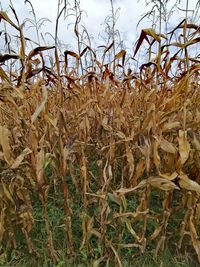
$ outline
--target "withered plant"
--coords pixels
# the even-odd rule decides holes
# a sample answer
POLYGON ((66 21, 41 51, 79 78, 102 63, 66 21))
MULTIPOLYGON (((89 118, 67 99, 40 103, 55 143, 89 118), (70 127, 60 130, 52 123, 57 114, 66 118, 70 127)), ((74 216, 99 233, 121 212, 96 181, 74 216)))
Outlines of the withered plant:
MULTIPOLYGON (((90 266, 123 266, 123 254, 129 255, 130 261, 150 248, 154 251, 154 258, 169 245, 174 251, 193 257, 193 250, 200 263, 200 243, 199 239, 200 205, 200 82, 199 76, 200 66, 199 57, 190 57, 190 48, 199 43, 199 25, 188 22, 187 17, 166 36, 152 28, 142 30, 134 50, 134 59, 145 41, 149 44, 148 52, 152 53, 153 45, 157 43, 156 58, 152 61, 144 62, 136 74, 127 66, 126 50, 117 51, 113 44, 104 47, 103 58, 99 59, 97 54, 90 44, 89 34, 83 29, 88 38, 88 43, 81 42, 79 28, 80 13, 79 1, 75 1, 74 10, 76 14, 75 31, 78 41, 78 51, 65 50, 60 56, 58 45, 58 30, 55 32, 55 46, 37 46, 27 53, 23 26, 19 22, 15 9, 11 6, 17 22, 13 22, 4 11, 0 11, 0 21, 9 24, 18 31, 21 49, 0 55, 0 210, 0 244, 1 254, 14 249, 20 254, 20 248, 25 247, 31 256, 40 257, 41 250, 36 234, 43 225, 43 242, 47 245, 41 249, 48 250, 50 260, 59 262, 64 245, 65 256, 75 262, 82 255, 88 259, 90 266), (109 68, 110 64, 104 64, 105 55, 110 49, 114 49, 114 68, 109 68), (49 68, 45 53, 50 51, 52 55, 49 68), (51 208, 59 212, 60 217, 52 218, 51 208), (123 78, 118 80, 118 73, 123 70, 123 78), (36 210, 40 210, 40 219, 37 218, 36 210), (54 237, 59 234, 59 243, 54 237), (87 56, 92 65, 88 66, 87 56), (171 46, 176 49, 172 54, 171 46), (75 59, 72 64, 71 58, 75 59)), ((68 3, 64 1, 63 10, 59 0, 57 24, 68 3)), ((38 33, 38 26, 35 15, 34 24, 38 33)), ((38 44, 41 41, 37 32, 38 44)))

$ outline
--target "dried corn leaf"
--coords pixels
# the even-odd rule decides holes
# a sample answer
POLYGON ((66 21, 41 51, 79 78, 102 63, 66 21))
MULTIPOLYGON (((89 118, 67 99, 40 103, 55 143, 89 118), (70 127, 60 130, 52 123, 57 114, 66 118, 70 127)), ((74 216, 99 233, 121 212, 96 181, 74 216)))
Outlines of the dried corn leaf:
POLYGON ((5 229, 4 225, 5 223, 5 216, 6 216, 5 212, 6 208, 5 207, 1 209, 0 216, 0 243, 2 240, 4 235, 5 229))
POLYGON ((37 181, 39 185, 43 185, 44 183, 44 170, 45 160, 44 149, 41 149, 38 153, 36 157, 36 173, 37 181))
POLYGON ((156 167, 157 172, 159 172, 160 162, 160 157, 158 151, 158 144, 159 146, 158 140, 156 137, 153 141, 153 157, 154 163, 156 167))
POLYGON ((126 54, 126 50, 122 49, 119 53, 115 55, 115 60, 122 58, 122 65, 124 65, 125 58, 126 54))
POLYGON ((200 142, 197 137, 195 133, 193 131, 189 130, 188 133, 189 137, 190 135, 192 139, 192 144, 195 149, 195 150, 200 151, 200 142))
POLYGON ((194 248, 196 252, 198 258, 199 264, 200 262, 200 240, 199 242, 198 237, 193 221, 192 223, 192 218, 190 218, 189 222, 190 234, 194 248))
POLYGON ((50 46, 52 47, 48 46, 50 47, 46 46, 43 46, 45 47, 37 47, 30 51, 27 57, 28 61, 29 60, 33 57, 39 53, 43 51, 48 50, 55 48, 55 46, 50 46))
POLYGON ((40 113, 44 110, 46 102, 47 102, 47 98, 48 94, 47 93, 47 89, 46 87, 42 87, 42 102, 36 109, 34 113, 31 117, 31 123, 33 124, 36 120, 40 113))
POLYGON ((56 131, 57 136, 59 131, 59 129, 58 131, 57 122, 57 118, 51 118, 49 114, 45 114, 45 116, 44 116, 47 122, 49 122, 49 124, 51 124, 54 128, 56 131))
POLYGON ((148 35, 152 37, 155 40, 159 42, 162 40, 160 39, 159 35, 156 34, 155 30, 151 28, 146 28, 148 29, 143 29, 141 32, 140 36, 137 42, 136 48, 134 53, 134 57, 136 55, 138 51, 144 40, 145 40, 150 43, 148 38, 147 37, 148 35))
POLYGON ((164 123, 163 131, 166 131, 179 128, 181 127, 181 123, 178 121, 172 121, 174 122, 169 122, 165 124, 164 123))
POLYGON ((158 254, 159 250, 163 251, 164 250, 164 246, 166 238, 166 236, 162 235, 164 236, 161 236, 158 242, 157 243, 157 244, 154 255, 154 259, 156 259, 158 254))
POLYGON ((110 246, 117 260, 119 267, 123 267, 122 263, 121 262, 120 258, 116 250, 112 244, 110 242, 110 246))
POLYGON ((132 227, 131 222, 130 220, 126 218, 122 218, 122 219, 125 223, 128 230, 131 234, 137 241, 138 242, 140 242, 140 238, 139 237, 136 233, 132 227))
POLYGON ((195 215, 195 219, 200 222, 200 203, 198 203, 197 205, 196 203, 195 215))
POLYGON ((11 169, 15 169, 19 167, 19 166, 22 162, 23 161, 25 156, 33 152, 28 148, 25 148, 22 152, 16 159, 13 164, 12 163, 11 169))
POLYGON ((161 174, 160 172, 159 176, 162 178, 172 181, 177 178, 178 174, 176 171, 174 172, 170 175, 166 173, 165 174, 161 174))
POLYGON ((116 190, 116 193, 124 194, 132 192, 138 189, 144 188, 146 186, 147 182, 146 180, 142 180, 136 187, 132 188, 122 188, 118 190, 116 190))
POLYGON ((126 153, 126 157, 129 164, 129 179, 131 179, 133 175, 135 167, 134 164, 134 159, 132 151, 127 142, 125 143, 126 153))
POLYGON ((11 160, 12 162, 11 153, 11 149, 9 141, 9 137, 10 133, 8 129, 4 126, 0 126, 0 146, 1 144, 3 151, 4 159, 10 166, 11 160))
POLYGON ((93 267, 99 267, 100 263, 105 259, 105 256, 102 257, 101 257, 98 259, 93 261, 92 266, 93 267))
POLYGON ((126 137, 124 133, 120 131, 119 130, 116 134, 116 136, 117 136, 121 139, 125 139, 126 137))
POLYGON ((189 178, 185 173, 180 173, 178 177, 180 178, 179 183, 180 187, 186 189, 186 190, 195 191, 199 196, 200 194, 200 185, 196 182, 190 179, 189 178))
POLYGON ((1 11, 0 12, 0 22, 2 18, 3 19, 6 21, 16 29, 19 31, 19 27, 14 23, 12 21, 8 16, 6 13, 7 12, 1 11))
POLYGON ((153 233, 150 237, 150 240, 153 240, 157 238, 160 234, 163 228, 163 225, 158 225, 160 226, 156 227, 153 233))
POLYGON ((159 188, 160 189, 166 191, 177 189, 179 190, 179 187, 175 186, 177 185, 171 181, 167 179, 162 178, 158 176, 154 176, 156 177, 149 177, 148 179, 148 183, 153 187, 159 188))
POLYGON ((139 162, 138 162, 136 166, 136 170, 134 175, 131 181, 131 183, 134 187, 135 186, 137 185, 137 181, 138 179, 142 174, 145 168, 145 159, 143 158, 141 158, 139 162))
POLYGON ((175 154, 176 152, 177 151, 175 146, 173 146, 175 145, 171 143, 164 139, 162 139, 160 143, 160 146, 162 150, 168 153, 175 154))
POLYGON ((120 206, 120 202, 119 199, 116 194, 113 194, 108 192, 108 198, 111 202, 115 203, 120 206))
POLYGON ((0 77, 5 80, 9 83, 11 84, 11 83, 5 71, 0 67, 0 77))
POLYGON ((11 194, 8 188, 7 189, 7 185, 2 182, 3 190, 4 193, 8 200, 10 200, 10 203, 11 201, 14 206, 15 203, 11 194))
POLYGON ((187 132, 185 131, 179 130, 179 139, 178 137, 179 145, 179 152, 181 160, 181 164, 184 165, 184 164, 187 160, 189 156, 190 150, 190 145, 187 139, 187 132))
POLYGON ((144 143, 141 147, 140 145, 139 148, 144 156, 145 156, 146 168, 147 173, 149 173, 150 169, 150 165, 152 150, 152 145, 150 140, 146 138, 144 138, 144 143))

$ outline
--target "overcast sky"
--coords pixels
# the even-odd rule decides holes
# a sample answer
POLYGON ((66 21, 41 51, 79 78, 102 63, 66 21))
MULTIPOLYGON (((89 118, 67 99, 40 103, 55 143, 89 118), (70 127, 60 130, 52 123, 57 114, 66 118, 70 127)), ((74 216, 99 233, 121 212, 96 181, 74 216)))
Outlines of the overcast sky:
MULTIPOLYGON (((150 3, 147 7, 145 0, 113 0, 115 10, 119 9, 119 18, 115 27, 120 31, 125 46, 130 48, 134 47, 136 39, 139 35, 142 28, 151 28, 151 22, 147 18, 136 28, 137 23, 142 16, 147 12, 151 10, 152 5, 150 3)), ((87 30, 94 38, 94 44, 103 45, 102 39, 99 38, 99 33, 104 34, 105 30, 104 20, 111 12, 110 0, 80 0, 81 9, 87 12, 83 14, 81 24, 85 26, 87 30)), ((30 0, 33 6, 38 20, 45 17, 53 22, 45 22, 45 26, 42 27, 42 33, 49 32, 54 35, 57 10, 57 0, 30 0)), ((74 18, 72 17, 64 21, 61 17, 59 28, 59 38, 65 43, 74 47, 75 43, 75 37, 73 33, 73 26, 68 26, 69 22, 74 22, 74 18)), ((30 4, 24 4, 24 0, 11 0, 22 23, 26 17, 31 18, 30 9, 30 4)), ((180 11, 173 14, 169 21, 171 26, 177 25, 185 15, 183 11, 180 11)), ((13 18, 12 13, 9 9, 9 0, 1 0, 1 5, 3 10, 8 12, 8 15, 13 18)), ((34 29, 25 30, 25 36, 37 40, 34 29)), ((189 9, 194 9, 197 2, 197 0, 189 0, 189 9)), ((180 0, 179 8, 185 9, 186 0, 180 0)), ((169 10, 174 6, 175 0, 169 0, 168 9, 169 10)), ((69 0, 69 1, 73 7, 73 0, 69 0)), ((0 47, 2 50, 2 40, 0 47)), ((0 28, 3 27, 1 22, 0 28)), ((51 40, 49 36, 47 40, 51 40)))

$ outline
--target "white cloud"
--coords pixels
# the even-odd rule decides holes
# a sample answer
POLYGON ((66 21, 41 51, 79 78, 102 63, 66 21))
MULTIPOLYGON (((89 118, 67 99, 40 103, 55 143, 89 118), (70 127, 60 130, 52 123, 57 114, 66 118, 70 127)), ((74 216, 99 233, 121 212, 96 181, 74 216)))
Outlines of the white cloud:
MULTIPOLYGON (((143 14, 151 9, 152 5, 151 3, 147 8, 144 0, 137 1, 135 0, 115 0, 114 3, 115 10, 120 7, 120 16, 115 27, 121 32, 121 35, 124 40, 126 46, 132 48, 142 28, 146 27, 151 27, 151 22, 146 18, 140 25, 138 29, 136 29, 137 23, 143 14)), ((83 12, 82 23, 86 27, 89 33, 93 35, 96 43, 101 44, 105 44, 102 40, 98 39, 98 35, 100 32, 105 33, 105 25, 103 25, 105 19, 111 12, 110 0, 80 0, 81 5, 81 9, 86 11, 87 17, 83 12)), ((46 17, 52 21, 52 23, 46 22, 42 30, 43 33, 48 32, 54 36, 55 28, 55 24, 57 13, 57 0, 30 0, 34 7, 35 12, 38 19, 46 17)), ((63 42, 74 47, 76 43, 72 24, 69 28, 67 25, 75 19, 71 17, 66 20, 60 19, 59 28, 59 37, 63 42)), ((26 18, 31 17, 29 4, 24 5, 24 0, 12 0, 13 4, 19 17, 21 23, 26 18)), ((173 25, 177 25, 178 21, 184 16, 184 12, 174 13, 169 22, 173 25)), ((25 31, 25 35, 28 37, 36 40, 36 36, 33 27, 27 31, 25 31)), ((2 3, 3 9, 7 9, 9 5, 9 0, 3 0, 2 3)), ((189 9, 194 8, 197 0, 189 0, 189 9)), ((170 0, 168 3, 169 10, 173 6, 176 0, 170 0)), ((186 0, 181 0, 179 6, 184 9, 186 4, 186 0)), ((70 0, 71 6, 73 6, 73 1, 70 0)), ((11 11, 8 14, 13 18, 11 11)), ((53 40, 46 36, 46 38, 52 41, 53 40)))

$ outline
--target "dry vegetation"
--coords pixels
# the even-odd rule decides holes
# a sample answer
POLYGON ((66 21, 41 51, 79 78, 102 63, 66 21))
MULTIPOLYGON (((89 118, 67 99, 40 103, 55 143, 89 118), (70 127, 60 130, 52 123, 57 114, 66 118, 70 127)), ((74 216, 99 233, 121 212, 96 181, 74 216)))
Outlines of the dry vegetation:
MULTIPOLYGON (((40 257, 44 250, 48 251, 48 256, 54 263, 59 262, 62 250, 70 261, 81 256, 87 258, 89 266, 123 266, 123 255, 129 255, 130 259, 127 266, 132 266, 130 262, 150 248, 154 253, 155 257, 170 244, 171 251, 194 258, 200 262, 200 243, 199 239, 200 205, 200 100, 199 76, 200 64, 198 58, 189 58, 189 47, 199 42, 199 27, 184 20, 168 35, 170 43, 164 45, 164 36, 156 33, 153 29, 143 29, 135 49, 135 56, 145 40, 149 41, 149 54, 153 45, 157 43, 157 57, 140 67, 139 73, 133 74, 126 66, 126 50, 116 53, 113 64, 105 65, 89 45, 79 52, 65 51, 61 60, 56 46, 50 47, 38 46, 26 55, 25 48, 26 44, 21 26, 14 24, 2 10, 0 16, 1 20, 11 24, 20 33, 20 54, 5 54, 0 56, 0 74, 2 82, 0 88, 0 236, 1 260, 8 260, 10 251, 15 251, 20 259, 23 249, 35 258, 40 257), (50 68, 46 66, 44 54, 47 50, 55 53, 51 60, 52 64, 50 68), (88 69, 84 68, 85 58, 89 56, 92 64, 88 69), (178 42, 172 41, 176 31, 183 36, 178 42), (77 61, 71 69, 68 63, 70 56, 77 61), (178 51, 172 55, 168 49, 173 45, 178 51), (42 236, 43 248, 38 240, 37 231, 42 236), (118 73, 119 69, 123 73, 120 79, 118 73)), ((112 44, 104 49, 103 59, 114 48, 112 44)))

